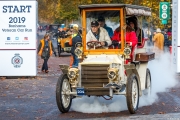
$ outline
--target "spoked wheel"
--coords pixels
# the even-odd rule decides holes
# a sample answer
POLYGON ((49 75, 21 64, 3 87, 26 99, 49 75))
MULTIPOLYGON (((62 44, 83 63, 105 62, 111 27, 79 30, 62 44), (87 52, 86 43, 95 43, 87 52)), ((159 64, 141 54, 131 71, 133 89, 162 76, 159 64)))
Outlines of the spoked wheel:
POLYGON ((127 95, 126 98, 128 109, 131 114, 134 114, 138 108, 139 102, 139 93, 138 80, 135 74, 134 73, 132 74, 128 77, 126 92, 127 95))
POLYGON ((145 88, 147 89, 143 90, 143 94, 147 96, 150 96, 151 92, 151 76, 150 71, 147 67, 146 74, 146 79, 145 88))
POLYGON ((71 106, 72 100, 71 95, 67 95, 66 93, 71 91, 71 89, 70 84, 68 79, 67 74, 63 74, 59 77, 56 87, 56 99, 57 105, 59 109, 62 113, 64 113, 68 112, 71 106))

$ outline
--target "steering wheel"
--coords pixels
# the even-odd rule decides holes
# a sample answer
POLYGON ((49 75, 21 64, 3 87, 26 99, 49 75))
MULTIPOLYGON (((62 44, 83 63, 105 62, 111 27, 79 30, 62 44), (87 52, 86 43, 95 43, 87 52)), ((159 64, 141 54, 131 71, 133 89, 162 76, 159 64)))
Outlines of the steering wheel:
POLYGON ((101 42, 97 41, 91 41, 87 42, 87 44, 88 48, 98 48, 102 47, 101 42))

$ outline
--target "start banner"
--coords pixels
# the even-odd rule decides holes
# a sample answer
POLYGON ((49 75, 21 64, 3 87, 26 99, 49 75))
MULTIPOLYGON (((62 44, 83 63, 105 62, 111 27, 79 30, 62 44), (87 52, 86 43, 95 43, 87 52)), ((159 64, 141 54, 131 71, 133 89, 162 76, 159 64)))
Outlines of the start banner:
POLYGON ((36 76, 37 74, 37 50, 36 52, 37 46, 37 34, 38 8, 38 4, 36 0, 0 0, 0 53, 0 57, 1 55, 0 64, 0 76, 36 76))
POLYGON ((37 1, 30 0, 28 1, 23 0, 25 1, 18 0, 14 1, 13 0, 7 1, 9 0, 4 1, 0 0, 0 37, 1 35, 0 42, 0 50, 11 49, 19 49, 17 50, 24 49, 36 49, 37 32, 37 1))

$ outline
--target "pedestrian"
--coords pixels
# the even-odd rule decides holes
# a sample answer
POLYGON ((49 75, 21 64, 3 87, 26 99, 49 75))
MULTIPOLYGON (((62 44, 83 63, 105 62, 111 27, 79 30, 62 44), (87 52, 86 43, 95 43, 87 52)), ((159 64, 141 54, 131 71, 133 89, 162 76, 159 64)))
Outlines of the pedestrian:
POLYGON ((164 31, 164 52, 168 52, 169 50, 170 43, 168 37, 168 35, 166 31, 164 31))
POLYGON ((42 69, 41 68, 42 72, 48 73, 49 72, 48 69, 48 64, 47 63, 49 58, 53 53, 54 52, 55 57, 56 55, 56 53, 51 40, 50 39, 50 34, 46 33, 43 39, 41 39, 38 47, 38 55, 41 56, 42 59, 44 59, 44 64, 43 62, 42 69))
POLYGON ((106 25, 105 22, 105 18, 103 16, 99 16, 98 19, 98 20, 100 27, 102 27, 107 30, 108 33, 110 38, 113 36, 113 32, 112 28, 106 25))
POLYGON ((56 32, 54 36, 58 36, 60 38, 66 38, 67 36, 67 35, 63 28, 61 27, 60 26, 57 32, 57 34, 56 32))
POLYGON ((160 53, 161 55, 164 49, 164 36, 161 32, 161 29, 159 28, 158 27, 155 33, 154 32, 153 40, 154 44, 154 48, 153 48, 155 53, 157 57, 160 57, 160 53))
POLYGON ((71 53, 73 57, 73 62, 72 67, 78 67, 78 65, 79 61, 78 56, 76 56, 74 52, 76 48, 76 43, 82 43, 82 41, 81 34, 79 32, 78 25, 76 24, 73 25, 72 34, 72 38, 69 42, 69 45, 73 46, 71 48, 71 53))

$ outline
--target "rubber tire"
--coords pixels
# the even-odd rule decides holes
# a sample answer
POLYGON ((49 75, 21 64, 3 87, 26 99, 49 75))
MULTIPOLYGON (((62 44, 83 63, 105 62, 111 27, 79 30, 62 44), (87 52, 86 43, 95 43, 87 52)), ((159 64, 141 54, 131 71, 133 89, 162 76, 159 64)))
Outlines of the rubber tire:
POLYGON ((68 79, 67 74, 61 74, 61 75, 58 80, 57 82, 56 89, 56 102, 59 109, 62 113, 64 113, 68 112, 71 106, 72 101, 72 97, 70 97, 70 102, 68 107, 66 109, 63 105, 62 100, 62 93, 61 95, 62 88, 62 84, 64 79, 68 79))
MULTIPOLYGON (((146 78, 145 89, 146 87, 145 91, 147 88, 147 78, 149 73, 150 79, 150 95, 151 93, 151 87, 152 89, 151 84, 152 86, 151 81, 151 74, 149 69, 147 67, 146 72, 146 78)), ((145 95, 149 95, 144 92, 143 93, 145 95)))
POLYGON ((61 45, 58 45, 58 55, 60 58, 61 52, 61 45))
POLYGON ((127 106, 130 113, 133 114, 137 111, 139 103, 139 91, 138 80, 135 74, 133 73, 129 75, 127 79, 126 96, 127 106), (135 108, 133 107, 132 102, 132 87, 133 79, 135 78, 137 83, 138 95, 137 104, 135 108))

